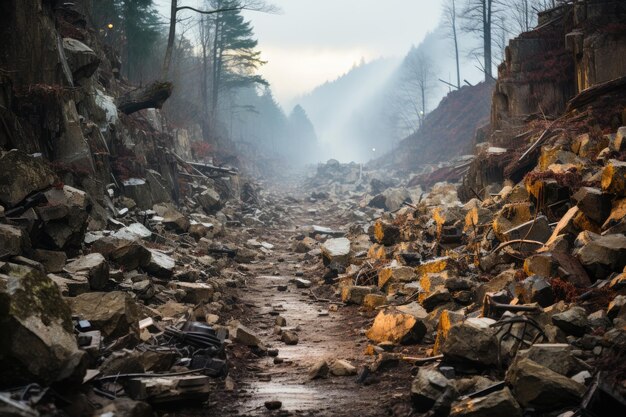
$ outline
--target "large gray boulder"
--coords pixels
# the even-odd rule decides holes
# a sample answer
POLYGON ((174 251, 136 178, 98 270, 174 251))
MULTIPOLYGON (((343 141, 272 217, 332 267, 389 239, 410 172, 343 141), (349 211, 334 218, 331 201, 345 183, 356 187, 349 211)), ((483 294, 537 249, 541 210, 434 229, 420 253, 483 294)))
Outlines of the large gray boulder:
POLYGON ((139 308, 136 303, 129 294, 120 291, 108 292, 110 293, 98 292, 93 292, 81 294, 76 297, 66 299, 71 309, 72 313, 82 319, 89 320, 92 325, 95 329, 100 330, 105 337, 120 337, 129 333, 129 331, 136 331, 138 327, 139 308))
POLYGON ((100 63, 100 59, 93 50, 83 43, 75 39, 69 38, 63 38, 63 48, 68 64, 73 76, 74 80, 77 81, 83 78, 89 78, 97 69, 100 63))
POLYGON ((100 253, 92 253, 85 256, 81 257, 66 265, 65 269, 70 273, 87 276, 91 290, 101 290, 105 288, 109 280, 109 266, 105 258, 100 253))
POLYGON ((411 398, 413 406, 418 412, 425 412, 431 409, 435 403, 444 393, 448 389, 456 393, 453 383, 438 371, 432 368, 420 368, 411 385, 411 398))
POLYGON ((84 374, 83 357, 84 353, 78 349, 74 335, 70 309, 62 297, 55 283, 39 271, 28 267, 9 263, 4 265, 0 270, 0 347, 0 387, 14 386, 35 381, 46 385, 67 379, 80 380, 84 374))
POLYGON ((506 381, 511 387, 516 400, 525 408, 532 408, 540 412, 554 411, 564 407, 578 405, 585 391, 586 387, 527 358, 515 360, 506 373, 506 381))
POLYGON ((197 196, 197 201, 207 213, 212 213, 220 209, 222 205, 221 197, 217 191, 209 188, 197 196))
POLYGON ((57 177, 42 158, 35 158, 23 152, 15 150, 5 152, 0 151, 0 203, 7 207, 12 207, 16 205, 33 192, 46 189, 57 182, 57 177))
POLYGON ((441 350, 445 358, 450 361, 471 366, 492 366, 497 364, 498 358, 498 343, 496 337, 496 330, 489 325, 495 321, 485 318, 469 318, 463 322, 452 326, 449 331, 441 350))
POLYGON ((4 257, 13 256, 21 254, 22 252, 30 247, 30 241, 28 235, 21 229, 17 227, 5 224, 0 224, 0 259, 4 257))
POLYGON ((577 257, 586 269, 597 278, 601 279, 605 278, 612 272, 621 272, 626 265, 626 236, 621 234, 610 235, 602 236, 587 243, 577 252, 577 257))

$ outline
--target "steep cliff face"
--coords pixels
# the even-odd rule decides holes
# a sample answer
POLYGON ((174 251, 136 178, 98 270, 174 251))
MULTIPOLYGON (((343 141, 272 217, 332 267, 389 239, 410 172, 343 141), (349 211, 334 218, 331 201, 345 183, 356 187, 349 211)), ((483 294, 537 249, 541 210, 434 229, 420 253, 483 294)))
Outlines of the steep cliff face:
MULTIPOLYGON (((574 70, 574 61, 572 56, 565 48, 565 36, 573 26, 571 6, 563 6, 545 13, 540 19, 539 25, 535 30, 524 33, 511 41, 506 49, 506 60, 498 67, 498 80, 494 91, 491 115, 492 131, 506 130, 521 126, 529 116, 539 114, 550 116, 559 114, 564 111, 567 100, 575 94, 574 70)), ((500 134, 495 137, 494 144, 505 145, 507 135, 500 134)))
POLYGON ((534 167, 542 150, 542 146, 532 146, 533 142, 539 141, 539 145, 558 145, 568 151, 578 136, 584 134, 589 136, 590 146, 598 151, 607 140, 605 136, 624 124, 624 106, 626 102, 626 37, 626 5, 623 1, 603 0, 585 0, 565 4, 540 14, 538 27, 512 40, 507 48, 505 61, 499 66, 499 78, 495 87, 491 112, 491 130, 486 136, 491 144, 504 148, 507 152, 495 155, 483 151, 471 166, 460 195, 468 200, 492 183, 501 183, 508 179, 517 182, 534 167))
POLYGON ((96 202, 105 205, 105 187, 113 181, 124 192, 124 182, 131 178, 146 179, 153 192, 161 194, 161 200, 169 200, 176 195, 178 186, 174 171, 176 162, 172 149, 189 156, 189 143, 177 147, 179 135, 173 136, 159 111, 151 109, 127 115, 117 111, 116 98, 133 88, 119 78, 119 60, 114 51, 102 44, 94 30, 90 29, 82 0, 71 3, 53 0, 7 0, 0 3, 0 31, 3 41, 0 51, 0 149, 16 148, 29 154, 40 153, 51 165, 64 183, 86 190, 96 202))

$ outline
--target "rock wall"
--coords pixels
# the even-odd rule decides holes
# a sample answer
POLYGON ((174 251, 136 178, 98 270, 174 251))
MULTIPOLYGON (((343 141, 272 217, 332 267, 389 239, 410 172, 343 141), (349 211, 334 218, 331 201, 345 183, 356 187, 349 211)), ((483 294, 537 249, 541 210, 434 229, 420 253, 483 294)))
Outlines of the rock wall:
POLYGON ((119 58, 115 52, 101 43, 97 33, 89 27, 81 0, 71 3, 53 0, 7 0, 0 3, 0 32, 4 41, 0 49, 0 149, 18 149, 29 154, 40 154, 51 163, 53 169, 64 183, 87 191, 97 205, 106 206, 107 187, 113 183, 119 191, 126 192, 123 182, 133 177, 145 180, 151 193, 158 194, 157 201, 169 201, 178 197, 179 189, 175 173, 176 159, 174 152, 181 154, 187 160, 191 158, 190 141, 176 141, 159 110, 149 109, 128 115, 118 114, 115 98, 132 89, 119 75, 119 58))

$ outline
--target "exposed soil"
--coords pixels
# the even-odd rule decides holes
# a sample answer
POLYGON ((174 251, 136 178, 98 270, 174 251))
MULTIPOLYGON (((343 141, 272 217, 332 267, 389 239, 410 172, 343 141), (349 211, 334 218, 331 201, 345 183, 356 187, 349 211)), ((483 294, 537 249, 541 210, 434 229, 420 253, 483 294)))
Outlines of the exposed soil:
MULTIPOLYGON (((365 354, 368 342, 364 334, 376 312, 361 311, 358 306, 344 306, 331 285, 318 284, 324 271, 320 259, 303 260, 304 255, 293 253, 290 248, 291 238, 299 233, 298 228, 313 223, 333 227, 340 227, 338 207, 325 207, 324 202, 312 203, 298 197, 301 203, 293 203, 288 212, 294 222, 286 229, 250 229, 248 234, 243 234, 244 239, 254 238, 276 245, 271 254, 264 259, 248 266, 246 287, 238 289, 239 313, 234 315, 243 324, 256 332, 269 349, 278 349, 282 363, 275 364, 273 358, 240 346, 233 346, 228 355, 232 361, 231 374, 236 386, 233 392, 227 392, 221 382, 206 409, 184 412, 184 416, 211 415, 239 415, 248 416, 271 415, 336 416, 354 416, 409 415, 411 411, 409 400, 411 373, 411 365, 402 362, 389 371, 379 371, 368 376, 364 382, 358 382, 358 376, 336 377, 310 380, 308 376, 309 368, 320 359, 346 359, 361 371, 374 358, 365 354), (288 346, 274 333, 275 319, 279 315, 287 320, 286 330, 295 330, 299 337, 298 345, 288 346), (291 281, 299 271, 303 277, 314 282, 313 289, 298 289, 291 281), (266 410, 265 401, 282 401, 282 409, 275 411, 266 410), (317 210, 311 219, 311 209, 317 210)), ((292 190, 276 192, 276 198, 294 197, 292 190)), ((411 351, 415 352, 419 347, 412 346, 411 351)))

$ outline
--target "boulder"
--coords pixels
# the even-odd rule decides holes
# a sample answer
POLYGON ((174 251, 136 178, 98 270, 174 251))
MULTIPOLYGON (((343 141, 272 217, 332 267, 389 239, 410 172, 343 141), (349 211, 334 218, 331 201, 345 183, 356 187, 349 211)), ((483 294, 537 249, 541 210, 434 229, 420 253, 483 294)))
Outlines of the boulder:
POLYGON ((576 255, 582 264, 590 274, 600 279, 605 278, 612 272, 621 271, 626 265, 626 235, 606 235, 590 241, 577 251, 576 255))
POLYGON ((152 209, 153 201, 150 187, 146 180, 141 178, 130 178, 122 182, 124 195, 129 198, 133 199, 139 208, 143 210, 152 209))
POLYGON ((406 283, 414 281, 418 279, 417 275, 414 268, 406 266, 398 265, 395 261, 388 266, 381 268, 378 273, 378 287, 382 289, 388 284, 401 283, 406 283))
POLYGON ((345 360, 336 360, 332 361, 329 367, 330 373, 335 376, 351 376, 357 374, 357 368, 349 362, 345 360))
POLYGON ((141 223, 133 223, 120 229, 111 235, 117 239, 126 240, 131 240, 148 239, 152 236, 152 232, 141 223))
POLYGON ((83 43, 75 39, 69 38, 63 38, 63 48, 70 70, 75 81, 85 78, 89 78, 97 69, 100 63, 100 59, 93 50, 83 43))
POLYGON ((547 307, 553 304, 555 300, 555 296, 552 287, 548 281, 548 280, 540 276, 535 275, 527 278, 516 285, 517 296, 521 299, 524 304, 536 303, 543 307, 547 307))
POLYGON ((582 187, 573 195, 573 199, 577 202, 577 207, 591 220, 598 224, 602 224, 606 220, 610 213, 611 209, 611 204, 609 196, 597 188, 587 187, 582 187))
POLYGON ((262 345, 261 341, 257 335, 250 329, 243 325, 239 324, 233 329, 232 336, 234 341, 241 344, 252 347, 258 347, 262 345))
POLYGON ((146 267, 150 264, 152 253, 146 248, 137 242, 135 242, 120 240, 118 245, 109 254, 109 259, 128 271, 136 269, 139 267, 146 267))
POLYGON ((342 288, 342 301, 348 304, 355 304, 359 305, 363 304, 365 296, 369 294, 373 293, 374 289, 372 287, 364 286, 356 286, 350 285, 342 288))
POLYGON ((88 215, 87 209, 89 205, 88 196, 84 191, 65 185, 61 188, 51 188, 44 193, 47 203, 45 206, 38 207, 39 212, 42 212, 43 207, 47 207, 56 212, 60 210, 64 216, 52 219, 44 224, 43 231, 48 241, 57 248, 66 250, 70 248, 77 249, 82 245, 87 225, 88 215))
POLYGON ((84 373, 83 359, 84 353, 79 350, 74 336, 70 309, 63 299, 55 283, 38 270, 23 266, 9 263, 0 268, 0 332, 2 339, 0 346, 0 387, 4 388, 36 382, 46 385, 71 378, 80 381, 84 373))
POLYGON ((162 223, 167 227, 173 230, 178 233, 184 233, 188 231, 190 226, 190 222, 188 218, 184 215, 178 211, 173 208, 170 208, 164 213, 162 223))
MULTIPOLYGON (((543 216, 538 216, 537 218, 514 227, 502 233, 506 241, 523 239, 526 240, 532 240, 544 243, 548 241, 552 233, 547 217, 543 216)), ((537 245, 520 244, 521 250, 532 250, 537 249, 537 245)), ((519 248, 516 244, 514 248, 519 248)))
POLYGON ((610 160, 605 166, 604 170, 602 172, 601 186, 603 191, 620 197, 626 197, 626 163, 618 160, 610 160))
POLYGON ((434 368, 420 368, 411 385, 411 398, 412 404, 416 411, 422 413, 428 411, 434 406, 436 401, 442 396, 447 389, 457 392, 452 382, 434 368))
POLYGON ((197 201, 207 213, 215 212, 221 208, 222 204, 221 198, 219 194, 214 190, 209 188, 197 196, 197 201))
POLYGON ((455 325, 463 322, 465 315, 461 312, 452 311, 448 310, 443 310, 439 318, 437 328, 437 332, 435 342, 433 349, 433 354, 437 355, 441 353, 441 349, 445 342, 449 333, 450 329, 455 325))
POLYGON ((283 331, 281 334, 281 341, 285 343, 287 345, 294 345, 298 344, 299 340, 298 334, 293 331, 283 331))
POLYGON ((160 251, 153 249, 149 249, 151 256, 149 264, 145 268, 146 271, 153 275, 157 277, 166 279, 171 277, 176 264, 175 260, 171 257, 165 254, 160 251))
POLYGON ((613 149, 618 152, 622 152, 626 151, 626 126, 621 126, 623 127, 619 127, 611 144, 612 149, 613 149))
POLYGON ((588 327, 588 319, 586 311, 583 307, 575 306, 561 313, 556 314, 552 316, 552 322, 558 327, 566 333, 575 336, 580 337, 584 335, 588 327))
POLYGON ((420 341, 426 333, 427 329, 424 321, 427 317, 427 313, 418 303, 412 303, 408 305, 399 307, 391 307, 380 311, 376 317, 372 326, 366 333, 367 338, 377 343, 388 342, 396 344, 405 344, 416 343, 420 341))
POLYGON ((13 150, 6 152, 0 151, 0 201, 7 209, 16 205, 33 192, 46 189, 58 182, 57 177, 45 162, 43 158, 36 158, 17 150, 13 150))
POLYGON ((369 310, 373 310, 387 303, 387 299, 384 295, 371 293, 366 295, 363 299, 362 305, 369 310))
POLYGON ((565 376, 570 377, 589 368, 585 363, 574 356, 570 345, 566 344, 534 344, 530 348, 517 352, 516 359, 529 359, 539 364, 548 368, 553 371, 565 376))
POLYGON ((184 292, 182 299, 183 302, 195 304, 207 303, 212 301, 215 291, 212 285, 204 283, 194 282, 171 282, 170 286, 184 292))
POLYGON ((62 272, 66 264, 67 258, 65 252, 59 251, 52 251, 40 249, 36 249, 33 253, 33 259, 43 264, 44 267, 47 273, 55 273, 62 272))
POLYGON ((451 410, 450 417, 494 417, 498 416, 515 417, 522 417, 522 410, 510 391, 508 387, 504 387, 502 390, 494 392, 482 397, 474 398, 467 398, 455 403, 451 410))
POLYGON ((513 394, 517 401, 525 408, 532 408, 539 412, 546 412, 556 410, 565 407, 578 405, 585 391, 584 386, 529 359, 515 359, 507 371, 505 379, 508 385, 512 387, 513 394))
POLYGON ((327 361, 322 359, 314 363, 309 370, 308 375, 309 379, 314 380, 314 379, 325 378, 327 377, 330 371, 329 365, 327 361))
POLYGON ((100 253, 92 253, 85 256, 81 257, 66 265, 65 270, 71 274, 86 275, 92 290, 101 290, 105 288, 109 280, 109 266, 105 258, 100 253))
POLYGON ((386 246, 390 246, 395 244, 399 242, 401 236, 400 229, 396 226, 390 223, 386 222, 382 220, 376 220, 374 227, 374 235, 377 242, 381 244, 386 246))
POLYGON ((321 245, 321 251, 324 261, 327 265, 332 263, 337 264, 344 265, 348 263, 350 254, 350 241, 346 238, 337 238, 333 239, 329 239, 321 245))
POLYGON ((20 228, 6 224, 0 224, 0 258, 19 255, 30 248, 30 240, 27 233, 26 233, 20 228))
POLYGON ((81 294, 73 298, 65 298, 70 306, 72 313, 82 319, 87 320, 92 324, 93 328, 102 332, 103 336, 112 338, 124 336, 131 331, 138 332, 139 307, 129 294, 119 291, 107 292, 94 292, 81 294))
POLYGON ((447 360, 454 363, 467 364, 471 366, 492 366, 498 364, 498 344, 496 336, 496 330, 489 326, 496 321, 486 318, 469 318, 463 322, 452 326, 449 331, 446 339, 441 348, 441 352, 447 360))

